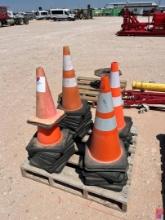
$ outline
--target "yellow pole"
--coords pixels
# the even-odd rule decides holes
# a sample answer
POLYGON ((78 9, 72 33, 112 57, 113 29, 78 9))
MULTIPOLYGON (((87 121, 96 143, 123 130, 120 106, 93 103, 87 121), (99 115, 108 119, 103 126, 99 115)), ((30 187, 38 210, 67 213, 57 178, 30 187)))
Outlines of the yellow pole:
POLYGON ((159 84, 161 83, 154 83, 139 81, 133 81, 132 84, 132 88, 135 89, 145 90, 154 91, 165 92, 165 83, 159 84))

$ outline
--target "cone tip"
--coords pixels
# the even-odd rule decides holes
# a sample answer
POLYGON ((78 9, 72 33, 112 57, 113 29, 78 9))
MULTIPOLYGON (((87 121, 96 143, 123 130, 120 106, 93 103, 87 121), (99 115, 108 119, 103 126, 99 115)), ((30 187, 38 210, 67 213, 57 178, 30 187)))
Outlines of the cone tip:
POLYGON ((119 63, 115 61, 111 63, 111 72, 118 72, 119 70, 119 63))
POLYGON ((36 75, 37 77, 41 76, 45 76, 44 68, 40 66, 36 68, 36 75))
POLYGON ((105 75, 101 77, 101 81, 100 88, 101 92, 107 92, 111 91, 110 82, 109 81, 109 77, 106 75, 105 75))
POLYGON ((70 50, 69 46, 63 46, 63 55, 70 55, 70 50))

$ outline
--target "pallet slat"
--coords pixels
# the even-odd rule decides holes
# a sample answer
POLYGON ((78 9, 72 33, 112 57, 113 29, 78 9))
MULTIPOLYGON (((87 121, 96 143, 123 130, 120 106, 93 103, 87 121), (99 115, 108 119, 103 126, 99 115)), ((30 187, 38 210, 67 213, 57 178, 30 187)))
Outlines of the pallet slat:
POLYGON ((81 84, 83 85, 79 84, 78 85, 79 89, 92 90, 96 91, 97 90, 89 85, 81 84))
POLYGON ((80 76, 78 77, 78 81, 81 80, 86 80, 84 81, 88 80, 86 81, 92 81, 99 80, 99 78, 93 77, 85 77, 80 76))
MULTIPOLYGON (((96 81, 100 80, 100 78, 88 77, 79 77, 77 78, 78 84, 80 95, 83 100, 88 100, 86 101, 93 103, 91 104, 96 105, 97 100, 99 92, 99 88, 95 88, 91 86, 91 83, 96 81)), ((126 88, 127 81, 125 80, 121 80, 121 87, 122 89, 126 88)))
POLYGON ((99 92, 97 91, 93 91, 85 89, 79 89, 80 94, 87 94, 93 96, 98 96, 99 92))

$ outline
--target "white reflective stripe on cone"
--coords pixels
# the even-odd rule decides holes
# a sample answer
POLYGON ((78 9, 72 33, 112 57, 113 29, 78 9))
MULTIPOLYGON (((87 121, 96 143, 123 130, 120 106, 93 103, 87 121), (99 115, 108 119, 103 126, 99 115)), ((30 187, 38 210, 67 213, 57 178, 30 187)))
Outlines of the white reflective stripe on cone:
POLYGON ((65 55, 63 58, 63 69, 64 71, 68 71, 73 70, 73 66, 72 62, 71 57, 70 55, 65 55))
POLYGON ((97 111, 102 113, 106 113, 114 111, 113 110, 113 105, 111 92, 107 92, 109 93, 100 93, 98 98, 97 107, 97 111))
POLYGON ((46 81, 44 76, 39 76, 41 77, 37 77, 36 84, 36 91, 38 92, 42 92, 42 93, 46 92, 46 81))
POLYGON ((77 86, 77 82, 76 78, 64 78, 63 81, 63 87, 76 87, 77 86))
POLYGON ((111 72, 110 75, 110 82, 111 88, 119 88, 120 86, 120 81, 119 72, 111 72))
POLYGON ((114 107, 120 106, 124 104, 121 96, 117 97, 113 97, 113 103, 114 107))
POLYGON ((108 119, 104 119, 97 117, 96 117, 94 125, 95 128, 102 131, 109 131, 113 130, 117 127, 116 123, 116 119, 115 116, 113 117, 108 119))

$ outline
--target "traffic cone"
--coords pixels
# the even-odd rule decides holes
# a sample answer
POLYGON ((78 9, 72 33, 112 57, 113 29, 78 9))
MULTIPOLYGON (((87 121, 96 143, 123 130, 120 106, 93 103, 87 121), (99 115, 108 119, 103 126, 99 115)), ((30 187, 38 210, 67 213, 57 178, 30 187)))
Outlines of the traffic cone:
POLYGON ((101 89, 97 105, 96 114, 93 132, 89 148, 89 151, 92 157, 99 162, 110 163, 119 159, 121 159, 120 158, 122 154, 122 150, 120 144, 116 122, 111 93, 111 89, 109 85, 109 78, 108 76, 104 76, 101 80, 101 84, 100 89, 101 89))
POLYGON ((62 110, 56 109, 53 100, 48 84, 45 74, 44 70, 41 66, 36 69, 36 116, 29 120, 27 121, 30 123, 38 125, 38 129, 37 136, 39 142, 43 145, 50 145, 55 143, 59 141, 62 135, 59 126, 57 126, 57 122, 64 116, 64 111, 62 110))
POLYGON ((66 114, 66 116, 60 123, 61 127, 70 129, 74 134, 74 138, 78 137, 82 139, 87 133, 89 129, 90 130, 93 123, 92 121, 92 117, 89 104, 84 100, 82 101, 80 96, 76 78, 74 69, 73 68, 72 60, 71 59, 70 50, 68 46, 64 46, 63 49, 63 80, 62 97, 61 102, 58 107, 64 110, 66 114))
POLYGON ((119 70, 119 66, 117 62, 112 62, 111 65, 110 82, 112 93, 113 103, 115 111, 116 120, 117 122, 117 126, 119 130, 123 129, 125 126, 124 114, 123 109, 123 102, 121 92, 120 83, 119 70))
POLYGON ((39 168, 41 168, 51 173, 56 172, 56 173, 61 172, 68 160, 75 152, 74 145, 73 136, 68 129, 61 130, 58 124, 61 119, 64 115, 64 111, 62 110, 56 109, 51 94, 45 74, 43 68, 39 67, 36 71, 36 116, 28 121, 28 122, 38 126, 37 131, 26 148, 28 152, 30 164, 39 168))
POLYGON ((76 78, 74 69, 73 68, 72 60, 71 59, 70 50, 68 46, 64 46, 63 49, 63 80, 62 99, 62 107, 63 107, 65 111, 74 111, 78 110, 82 108, 82 102, 80 96, 76 78))
POLYGON ((128 163, 127 164, 127 159, 123 145, 119 138, 118 132, 114 110, 113 105, 110 85, 109 84, 109 77, 105 75, 101 79, 100 93, 98 99, 94 126, 91 138, 86 149, 84 161, 84 170, 82 171, 82 175, 84 179, 85 184, 90 185, 97 185, 106 188, 110 188, 119 192, 123 186, 126 182, 127 178, 126 171, 128 163))
POLYGON ((133 123, 131 118, 127 116, 124 117, 123 103, 121 91, 120 82, 119 70, 119 66, 118 62, 112 62, 111 64, 110 83, 112 91, 113 104, 114 106, 117 125, 119 131, 119 135, 122 139, 127 150, 132 141, 132 135, 130 132, 131 128, 133 123))

